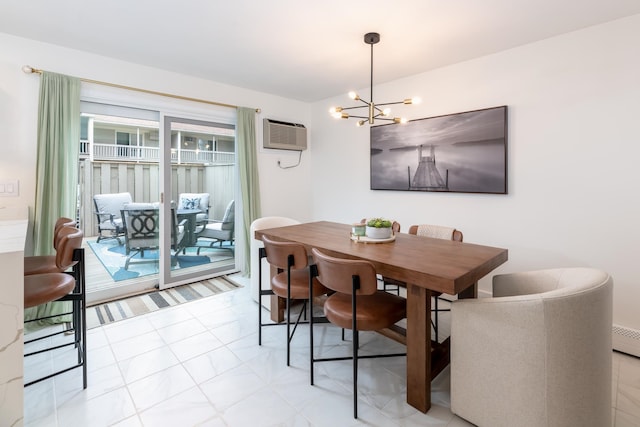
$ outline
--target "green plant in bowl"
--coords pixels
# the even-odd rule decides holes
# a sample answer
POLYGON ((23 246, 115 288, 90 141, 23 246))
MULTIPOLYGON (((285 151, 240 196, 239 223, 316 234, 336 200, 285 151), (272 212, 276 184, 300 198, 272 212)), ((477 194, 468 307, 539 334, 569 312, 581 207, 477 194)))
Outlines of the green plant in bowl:
POLYGON ((388 220, 381 218, 372 218, 367 221, 367 225, 368 227, 377 228, 389 228, 392 226, 392 222, 388 220))
POLYGON ((385 239, 389 238, 392 234, 392 222, 388 220, 381 218, 374 218, 367 221, 366 236, 373 239, 385 239))

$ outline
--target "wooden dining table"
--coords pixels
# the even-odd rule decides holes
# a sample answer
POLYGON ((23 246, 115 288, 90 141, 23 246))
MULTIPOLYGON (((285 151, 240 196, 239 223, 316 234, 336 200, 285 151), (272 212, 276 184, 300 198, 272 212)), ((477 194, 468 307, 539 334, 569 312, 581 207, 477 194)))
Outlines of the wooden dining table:
MULTIPOLYGON (((427 412, 431 406, 431 380, 449 364, 449 337, 442 344, 431 340, 431 302, 432 290, 464 298, 477 297, 477 281, 508 260, 508 253, 506 249, 398 233, 392 241, 384 243, 368 243, 351 240, 351 225, 325 221, 319 221, 275 228, 258 230, 254 233, 256 240, 266 236, 275 240, 297 242, 302 244, 309 250, 314 247, 329 255, 342 258, 368 260, 374 265, 378 274, 407 283, 407 309, 406 330, 394 329, 379 332, 406 344, 407 352, 407 402, 420 411, 427 412)), ((272 304, 272 311, 279 308, 272 304)))

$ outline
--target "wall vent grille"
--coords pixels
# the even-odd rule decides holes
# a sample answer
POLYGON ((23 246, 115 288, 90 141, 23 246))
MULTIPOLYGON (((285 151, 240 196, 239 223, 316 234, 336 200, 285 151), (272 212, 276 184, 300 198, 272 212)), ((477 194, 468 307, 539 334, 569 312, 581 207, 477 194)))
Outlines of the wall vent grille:
POLYGON ((264 118, 263 123, 263 136, 264 148, 273 149, 280 149, 301 151, 307 149, 307 131, 305 126, 300 124, 278 121, 264 118))
POLYGON ((639 357, 640 357, 640 331, 626 327, 613 324, 613 348, 619 351, 639 357))

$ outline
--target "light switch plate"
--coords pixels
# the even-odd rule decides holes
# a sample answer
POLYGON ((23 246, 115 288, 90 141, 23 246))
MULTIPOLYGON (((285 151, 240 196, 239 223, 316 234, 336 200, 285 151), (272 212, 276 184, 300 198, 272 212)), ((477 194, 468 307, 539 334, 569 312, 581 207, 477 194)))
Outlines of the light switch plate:
POLYGON ((0 197, 15 197, 19 196, 19 180, 5 180, 0 182, 0 197))

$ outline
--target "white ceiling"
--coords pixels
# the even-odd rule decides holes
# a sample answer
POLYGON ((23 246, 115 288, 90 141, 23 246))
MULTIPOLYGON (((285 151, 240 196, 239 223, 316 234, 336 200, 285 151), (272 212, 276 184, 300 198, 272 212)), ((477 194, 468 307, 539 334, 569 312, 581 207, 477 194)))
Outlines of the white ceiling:
POLYGON ((322 0, 313 2, 301 0, 185 0, 179 1, 129 0, 88 1, 84 0, 1 0, 0 5, 0 32, 33 39, 303 101, 312 102, 369 86, 370 47, 362 41, 366 32, 380 32, 382 41, 374 47, 374 84, 378 84, 623 17, 640 13, 640 0, 386 0, 322 0))

